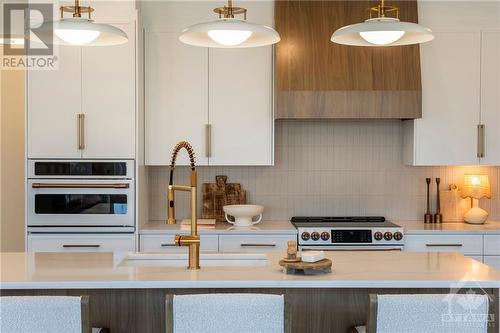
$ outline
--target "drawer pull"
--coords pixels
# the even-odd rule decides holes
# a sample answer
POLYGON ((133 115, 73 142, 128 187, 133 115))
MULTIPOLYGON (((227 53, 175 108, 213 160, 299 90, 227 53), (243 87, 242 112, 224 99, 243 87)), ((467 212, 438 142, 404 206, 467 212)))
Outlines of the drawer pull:
POLYGON ((274 247, 277 245, 273 243, 241 243, 240 246, 243 247, 274 247))
POLYGON ((100 246, 101 245, 95 244, 63 244, 63 248, 99 248, 100 246))
POLYGON ((162 247, 174 247, 178 246, 174 243, 163 243, 159 245, 162 247))
POLYGON ((463 245, 464 244, 456 243, 452 243, 450 244, 426 244, 427 247, 462 247, 463 245))

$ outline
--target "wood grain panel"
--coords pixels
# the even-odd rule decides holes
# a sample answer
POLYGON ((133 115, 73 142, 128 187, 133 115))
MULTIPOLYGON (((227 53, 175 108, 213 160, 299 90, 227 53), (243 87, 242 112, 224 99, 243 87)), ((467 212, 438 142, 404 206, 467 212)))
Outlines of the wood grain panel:
MULTIPOLYGON (((425 294, 434 293, 445 294, 450 293, 449 289, 306 289, 299 288, 292 289, 276 289, 126 289, 58 290, 1 290, 1 296, 42 295, 90 295, 90 315, 92 327, 108 327, 112 333, 163 333, 167 331, 165 298, 167 294, 226 293, 260 293, 281 294, 285 295, 288 318, 286 318, 287 324, 291 323, 291 332, 323 333, 325 332, 344 333, 352 326, 366 324, 369 306, 369 294, 425 294)), ((498 300, 498 289, 488 289, 484 290, 472 290, 478 293, 487 292, 492 298, 493 302, 490 308, 494 321, 488 328, 489 333, 498 332, 499 327, 498 300)), ((466 292, 465 288, 459 292, 466 292)))
MULTIPOLYGON (((277 90, 276 119, 297 118, 421 118, 421 87, 419 46, 375 47, 358 47, 335 44, 330 41, 331 34, 337 29, 343 26, 364 21, 368 16, 368 8, 378 2, 372 1, 276 1, 275 8, 276 29, 281 34, 281 40, 276 47, 276 86, 277 90), (300 115, 295 109, 302 109, 300 115)), ((416 0, 408 1, 391 1, 386 3, 396 5, 400 8, 401 20, 417 22, 418 17, 416 0)))

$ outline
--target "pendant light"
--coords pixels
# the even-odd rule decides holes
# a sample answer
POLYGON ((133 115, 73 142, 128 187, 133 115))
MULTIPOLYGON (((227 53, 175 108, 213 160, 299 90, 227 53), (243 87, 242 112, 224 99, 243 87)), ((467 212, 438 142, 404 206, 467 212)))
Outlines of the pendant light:
POLYGON ((215 8, 213 11, 219 15, 219 20, 192 25, 185 29, 179 37, 180 41, 186 44, 203 47, 226 48, 237 48, 256 47, 274 44, 280 41, 280 36, 273 28, 258 24, 247 22, 246 19, 247 9, 240 7, 233 7, 232 0, 228 0, 227 6, 215 8), (234 15, 243 15, 243 19, 237 19, 234 15))
MULTIPOLYGON (((53 26, 54 42, 56 44, 83 46, 105 46, 122 44, 127 42, 128 38, 125 32, 111 25, 95 23, 91 18, 91 14, 95 9, 89 6, 85 7, 80 5, 79 0, 75 0, 75 6, 60 6, 61 20, 52 22, 53 26), (64 18, 64 13, 72 13, 72 17, 68 18, 64 18), (83 18, 81 14, 88 14, 88 18, 83 18)), ((47 26, 47 33, 51 32, 51 28, 47 26)))
POLYGON ((434 39, 432 31, 428 28, 418 24, 409 22, 403 22, 399 20, 399 11, 398 7, 385 5, 385 0, 381 0, 380 4, 369 9, 370 14, 370 18, 364 22, 341 27, 332 34, 331 41, 335 43, 356 46, 391 46, 417 44, 426 42, 434 39), (389 13, 395 13, 395 17, 389 17, 385 15, 389 13), (377 13, 377 17, 373 18, 373 13, 377 13))

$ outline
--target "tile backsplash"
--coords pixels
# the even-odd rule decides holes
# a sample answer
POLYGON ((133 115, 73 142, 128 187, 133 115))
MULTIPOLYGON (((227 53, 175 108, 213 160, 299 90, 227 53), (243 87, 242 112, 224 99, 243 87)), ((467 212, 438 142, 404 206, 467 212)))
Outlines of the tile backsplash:
MULTIPOLYGON (((446 189, 451 182, 460 185, 463 174, 467 172, 478 172, 489 174, 492 190, 492 199, 481 199, 481 206, 490 213, 490 219, 500 220, 500 167, 413 167, 404 165, 402 155, 402 122, 397 121, 277 121, 275 131, 275 167, 199 167, 199 183, 214 182, 216 175, 228 175, 228 182, 239 182, 247 192, 247 202, 265 205, 264 218, 273 220, 287 219, 295 215, 381 215, 394 220, 412 220, 421 219, 425 210, 425 177, 441 177, 441 187, 446 189)), ((149 215, 151 220, 166 220, 166 190, 168 182, 168 167, 149 167, 150 194, 149 215)), ((179 193, 176 201, 178 218, 187 217, 189 210, 189 202, 187 194, 179 193)), ((175 183, 189 183, 189 169, 186 167, 177 167, 175 183)), ((435 205, 435 183, 432 184, 433 206, 435 205)), ((201 189, 198 197, 201 204, 201 189)))

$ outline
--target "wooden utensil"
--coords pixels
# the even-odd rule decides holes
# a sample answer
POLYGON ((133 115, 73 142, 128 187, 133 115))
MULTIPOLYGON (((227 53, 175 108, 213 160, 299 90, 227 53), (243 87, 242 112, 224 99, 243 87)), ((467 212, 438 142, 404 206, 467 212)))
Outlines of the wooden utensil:
POLYGON ((204 183, 202 186, 203 206, 202 211, 202 219, 216 219, 217 222, 225 222, 225 215, 223 210, 223 206, 228 205, 246 204, 246 191, 242 189, 240 183, 227 183, 227 176, 221 175, 215 177, 217 182, 213 183, 204 183))
POLYGON ((431 178, 426 178, 427 190, 427 205, 426 212, 424 215, 424 223, 429 224, 429 223, 433 223, 433 216, 430 212, 430 188, 431 178))
POLYGON ((330 259, 325 258, 317 262, 312 263, 300 261, 301 262, 288 262, 284 260, 280 260, 279 265, 285 269, 286 274, 297 274, 312 275, 329 273, 331 272, 332 262, 330 259))
POLYGON ((440 205, 440 194, 439 196, 440 189, 439 191, 440 183, 440 178, 436 178, 437 194, 437 201, 436 212, 434 215, 434 223, 438 223, 438 224, 442 223, 443 218, 441 212, 440 205))
POLYGON ((471 201, 467 198, 462 198, 458 186, 454 184, 450 184, 449 190, 441 190, 440 192, 441 213, 443 216, 443 223, 450 222, 464 222, 464 215, 471 207, 471 201))

